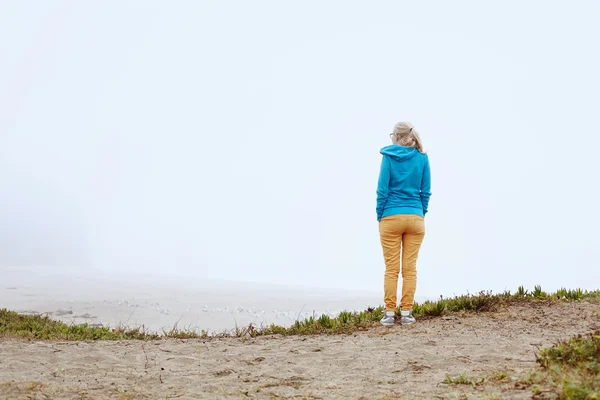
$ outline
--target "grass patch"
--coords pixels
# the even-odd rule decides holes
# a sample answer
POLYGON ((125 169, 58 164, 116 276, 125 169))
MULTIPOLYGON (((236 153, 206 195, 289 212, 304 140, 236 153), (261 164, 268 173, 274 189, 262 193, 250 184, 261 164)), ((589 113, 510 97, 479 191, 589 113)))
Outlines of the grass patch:
POLYGON ((473 377, 468 376, 465 372, 455 378, 452 378, 448 373, 442 383, 452 385, 468 385, 475 386, 481 384, 485 381, 485 378, 478 379, 473 377))
MULTIPOLYGON (((283 335, 345 334, 367 329, 377 324, 384 314, 384 306, 375 308, 371 307, 361 312, 342 311, 336 318, 325 315, 318 316, 314 315, 303 320, 298 320, 288 327, 284 327, 273 324, 265 327, 257 327, 253 324, 227 332, 209 335, 205 330, 200 332, 175 327, 169 331, 154 333, 142 328, 129 328, 125 327, 115 328, 91 326, 87 324, 71 325, 51 319, 43 315, 23 315, 4 309, 0 310, 0 337, 17 337, 44 340, 81 340, 85 341, 102 340, 154 340, 164 338, 190 339, 216 337, 252 337, 277 334, 283 335)), ((549 301, 567 301, 600 300, 600 290, 590 291, 580 289, 568 290, 563 288, 553 293, 544 292, 540 286, 535 286, 531 292, 520 286, 514 294, 509 291, 497 294, 487 291, 448 298, 441 297, 436 301, 428 301, 414 304, 413 315, 417 318, 431 318, 459 312, 488 312, 497 310, 501 305, 519 304, 523 302, 544 300, 549 301)), ((400 315, 399 308, 396 313, 400 315)))
POLYGON ((541 285, 535 285, 533 291, 526 290, 523 286, 519 286, 513 297, 518 298, 527 298, 553 300, 571 300, 575 301, 600 299, 600 290, 591 291, 583 290, 579 288, 575 289, 570 289, 562 288, 552 293, 548 293, 542 290, 541 285))
POLYGON ((68 325, 63 322, 50 319, 48 316, 40 315, 24 315, 4 309, 0 309, 0 337, 16 337, 45 340, 74 340, 91 341, 96 340, 157 339, 159 335, 150 333, 140 328, 134 329, 123 329, 103 327, 92 327, 87 324, 75 325, 68 325))
POLYGON ((441 297, 436 301, 427 301, 421 304, 415 303, 413 307, 413 316, 418 317, 427 316, 434 317, 456 312, 483 312, 496 310, 498 305, 510 298, 510 294, 493 294, 489 291, 483 291, 477 294, 470 294, 458 296, 451 298, 445 298, 441 297))
POLYGON ((502 400, 502 398, 500 394, 496 393, 486 393, 488 394, 483 394, 481 398, 483 400, 502 400))
POLYGON ((547 376, 547 381, 559 395, 561 399, 580 400, 600 399, 600 330, 586 336, 579 335, 566 341, 561 341, 551 347, 541 350, 537 356, 537 361, 545 372, 547 376))
POLYGON ((504 371, 497 371, 493 373, 492 378, 494 381, 501 382, 505 382, 509 380, 510 378, 508 374, 504 371))
POLYGON ((92 326, 85 324, 67 324, 61 321, 51 319, 46 315, 25 315, 4 309, 0 309, 0 337, 16 337, 43 340, 91 341, 100 340, 153 340, 164 338, 188 339, 193 338, 208 338, 207 331, 196 332, 175 327, 168 331, 163 331, 160 335, 141 327, 136 328, 120 327, 116 328, 92 326))
POLYGON ((427 301, 421 304, 415 303, 413 307, 413 315, 416 317, 436 317, 458 312, 483 312, 496 311, 500 305, 505 305, 518 304, 525 301, 535 301, 539 300, 560 301, 600 300, 600 290, 591 291, 579 289, 570 290, 562 288, 557 291, 552 293, 548 293, 542 290, 541 286, 536 285, 533 291, 526 290, 523 286, 519 286, 517 290, 514 294, 508 291, 494 295, 491 291, 482 291, 476 294, 469 294, 447 298, 441 297, 436 301, 427 301))

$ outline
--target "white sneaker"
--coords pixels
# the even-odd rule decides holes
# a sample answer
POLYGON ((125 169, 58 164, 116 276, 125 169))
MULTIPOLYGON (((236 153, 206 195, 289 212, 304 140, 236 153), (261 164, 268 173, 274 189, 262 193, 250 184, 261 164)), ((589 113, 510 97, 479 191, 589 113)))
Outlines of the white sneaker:
POLYGON ((380 321, 381 324, 386 326, 390 326, 395 324, 395 312, 393 311, 386 311, 384 314, 384 316, 380 321))
POLYGON ((401 310, 401 324, 406 325, 414 324, 416 321, 416 320, 412 315, 412 311, 407 311, 401 310))

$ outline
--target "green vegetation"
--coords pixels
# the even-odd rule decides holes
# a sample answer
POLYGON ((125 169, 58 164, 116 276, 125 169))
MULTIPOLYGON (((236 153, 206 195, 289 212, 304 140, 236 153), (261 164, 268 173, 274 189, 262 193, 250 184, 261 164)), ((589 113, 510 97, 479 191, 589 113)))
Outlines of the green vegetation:
MULTIPOLYGON (((277 334, 282 335, 345 334, 373 327, 384 315, 384 307, 370 308, 361 312, 342 311, 335 319, 327 315, 313 316, 303 320, 297 320, 290 328, 274 325, 259 328, 252 324, 243 328, 237 328, 232 332, 210 335, 205 331, 199 332, 174 328, 170 331, 164 331, 160 334, 154 333, 142 328, 128 328, 124 327, 114 328, 89 326, 88 324, 72 325, 53 320, 43 315, 22 315, 4 309, 0 311, 0 337, 19 337, 46 340, 126 340, 130 339, 149 340, 164 338, 178 338, 182 339, 220 337, 252 337, 277 334)), ((539 301, 567 301, 600 300, 600 290, 592 291, 577 289, 573 290, 561 289, 554 293, 546 293, 538 285, 530 292, 521 286, 514 295, 507 291, 498 295, 483 291, 477 294, 470 294, 446 298, 441 297, 436 301, 427 301, 421 304, 415 302, 412 314, 417 318, 431 318, 456 313, 471 313, 496 311, 502 306, 539 301)))
POLYGON ((561 399, 580 400, 600 399, 600 330, 585 337, 580 335, 566 341, 562 341, 549 348, 541 350, 536 359, 546 374, 546 382, 559 394, 561 399))
POLYGON ((438 301, 427 301, 421 304, 415 303, 413 309, 413 315, 416 317, 435 317, 458 312, 487 312, 497 310, 500 305, 506 305, 517 304, 524 301, 534 301, 538 300, 561 301, 600 300, 600 290, 590 291, 579 289, 569 290, 562 288, 553 293, 547 293, 542 290, 541 286, 536 285, 531 293, 522 286, 518 287, 517 292, 513 294, 509 290, 499 294, 494 294, 489 291, 483 291, 477 294, 470 294, 447 298, 440 297, 438 301))
POLYGON ((0 337, 18 337, 45 340, 79 340, 83 341, 104 340, 149 340, 158 339, 162 337, 183 338, 197 337, 207 335, 204 331, 200 335, 185 331, 176 328, 161 335, 147 331, 142 328, 116 328, 89 326, 88 324, 74 325, 70 325, 63 322, 54 320, 45 315, 24 315, 4 309, 0 309, 0 337))
POLYGON ((553 293, 544 292, 540 286, 536 285, 531 293, 522 286, 519 286, 513 297, 520 298, 549 299, 547 300, 575 300, 573 301, 588 299, 596 299, 600 298, 600 290, 592 291, 583 290, 579 288, 572 290, 562 288, 553 293))
POLYGON ((435 317, 456 312, 483 312, 496 310, 498 305, 511 299, 509 292, 494 295, 490 292, 483 291, 478 294, 474 295, 467 294, 450 298, 445 298, 441 297, 436 301, 427 301, 422 304, 415 303, 413 307, 413 316, 418 317, 428 316, 435 317))
POLYGON ((492 379, 499 382, 508 381, 509 379, 509 375, 504 371, 497 371, 492 375, 492 379))
POLYGON ((475 386, 483 383, 485 379, 483 378, 479 379, 466 375, 466 373, 463 373, 456 378, 452 378, 448 373, 442 383, 446 384, 461 385, 470 385, 475 386))

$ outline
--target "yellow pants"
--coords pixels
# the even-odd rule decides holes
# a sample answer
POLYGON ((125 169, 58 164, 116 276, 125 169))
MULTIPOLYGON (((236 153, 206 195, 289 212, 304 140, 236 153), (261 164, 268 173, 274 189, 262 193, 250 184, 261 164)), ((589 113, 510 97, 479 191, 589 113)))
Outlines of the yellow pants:
POLYGON ((386 268, 384 280, 384 298, 386 311, 395 311, 397 306, 397 290, 400 267, 400 255, 402 255, 402 288, 401 309, 407 311, 412 310, 416 286, 416 267, 418 255, 425 233, 424 219, 418 215, 406 214, 399 214, 382 218, 379 224, 380 236, 386 268))

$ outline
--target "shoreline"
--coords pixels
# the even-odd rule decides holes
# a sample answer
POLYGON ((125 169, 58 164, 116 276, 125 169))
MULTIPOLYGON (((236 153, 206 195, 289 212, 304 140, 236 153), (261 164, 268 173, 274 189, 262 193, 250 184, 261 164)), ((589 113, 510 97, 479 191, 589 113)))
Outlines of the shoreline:
MULTIPOLYGON (((132 327, 142 327, 157 332, 178 328, 216 333, 250 325, 267 326, 274 323, 281 326, 289 326, 296 321, 323 314, 333 317, 343 311, 362 311, 369 307, 379 307, 383 302, 383 294, 366 292, 295 288, 285 286, 237 283, 222 281, 181 280, 177 277, 160 281, 153 276, 141 276, 137 278, 126 278, 126 274, 116 275, 84 275, 90 271, 53 271, 45 268, 33 273, 31 268, 6 268, 0 291, 0 307, 26 314, 47 314, 61 322, 77 324, 86 323, 101 326, 118 327, 124 325, 132 327)), ((417 297, 418 302, 426 299, 417 297)))

